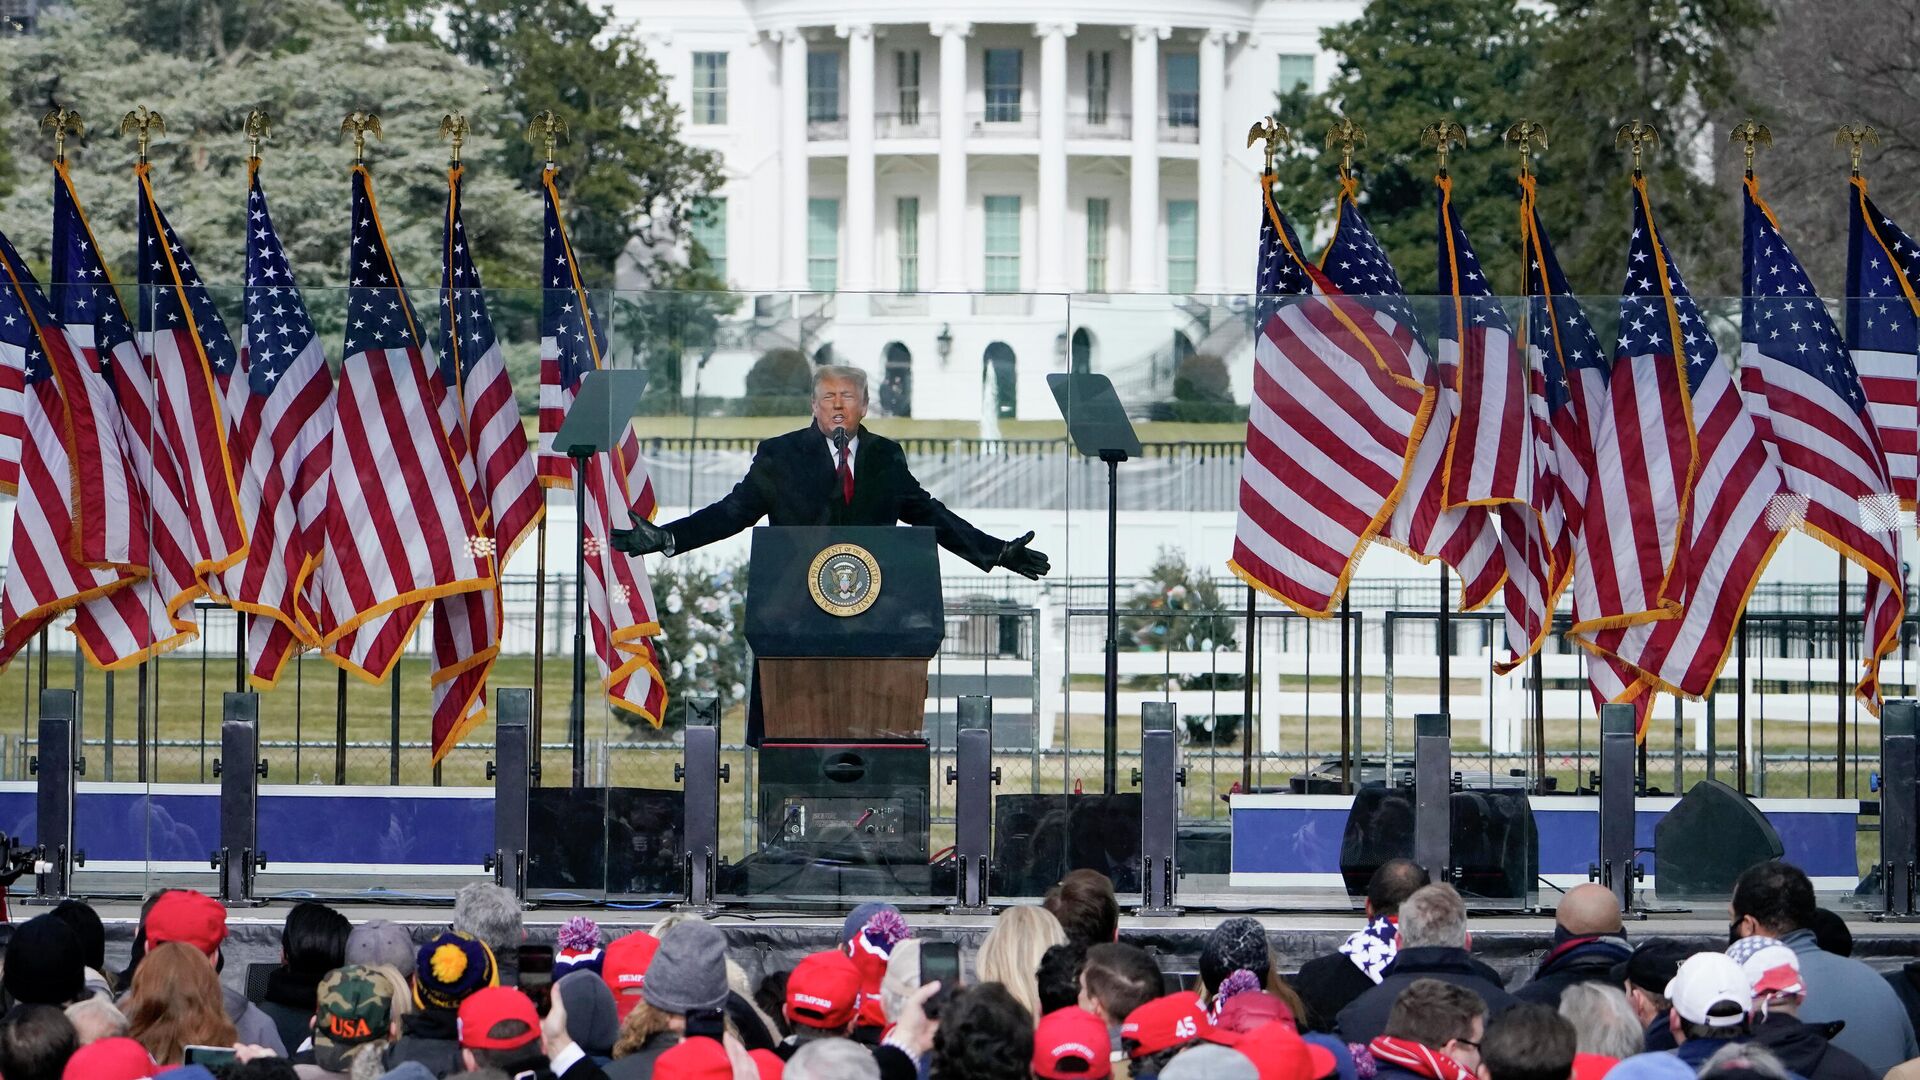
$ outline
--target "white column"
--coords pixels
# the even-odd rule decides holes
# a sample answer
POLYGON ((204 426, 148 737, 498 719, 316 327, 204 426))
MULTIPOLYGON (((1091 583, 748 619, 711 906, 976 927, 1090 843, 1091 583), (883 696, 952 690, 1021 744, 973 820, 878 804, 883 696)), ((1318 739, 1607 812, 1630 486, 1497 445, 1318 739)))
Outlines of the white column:
POLYGON ((1217 28, 1206 31, 1199 54, 1199 134, 1197 176, 1197 260, 1196 289, 1203 293, 1218 293, 1226 291, 1222 220, 1224 169, 1225 48, 1237 37, 1234 32, 1217 28))
POLYGON ((1138 25, 1129 30, 1132 44, 1130 202, 1129 255, 1130 272, 1128 290, 1147 293, 1164 291, 1164 257, 1158 231, 1161 216, 1158 149, 1160 100, 1158 90, 1159 42, 1171 36, 1171 27, 1138 25))
POLYGON ((940 38, 939 105, 940 137, 937 188, 937 221, 935 290, 962 291, 966 290, 965 239, 967 189, 966 102, 967 39, 973 30, 969 23, 932 24, 932 33, 940 38))
POLYGON ((847 116, 848 132, 846 230, 846 263, 841 286, 845 291, 868 291, 875 287, 875 72, 875 51, 873 27, 869 23, 838 26, 837 33, 848 40, 849 87, 847 116))
POLYGON ((780 142, 781 210, 779 288, 783 290, 804 291, 807 287, 807 266, 809 167, 807 155, 807 41, 798 27, 772 32, 781 47, 780 90, 780 142))
POLYGON ((1041 23, 1034 30, 1040 41, 1038 196, 1037 266, 1036 289, 1043 292, 1066 292, 1069 287, 1067 271, 1067 180, 1068 162, 1066 150, 1067 38, 1077 32, 1074 23, 1041 23))

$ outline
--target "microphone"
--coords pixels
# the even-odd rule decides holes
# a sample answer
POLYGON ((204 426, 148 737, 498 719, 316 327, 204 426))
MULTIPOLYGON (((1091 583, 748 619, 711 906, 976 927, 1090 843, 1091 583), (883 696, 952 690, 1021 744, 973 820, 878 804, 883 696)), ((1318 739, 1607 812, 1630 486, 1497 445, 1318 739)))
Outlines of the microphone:
POLYGON ((844 426, 836 426, 829 435, 837 450, 844 452, 849 444, 849 436, 844 426))

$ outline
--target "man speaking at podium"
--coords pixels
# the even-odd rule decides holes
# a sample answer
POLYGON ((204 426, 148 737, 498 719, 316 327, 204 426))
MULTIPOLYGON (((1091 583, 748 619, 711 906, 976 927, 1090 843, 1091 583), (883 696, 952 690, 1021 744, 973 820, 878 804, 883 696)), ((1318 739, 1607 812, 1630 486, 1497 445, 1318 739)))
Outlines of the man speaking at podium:
POLYGON ((1029 547, 1033 531, 1007 542, 985 534, 935 500, 913 477, 900 445, 861 426, 868 407, 868 380, 864 370, 841 366, 821 366, 814 371, 811 405, 813 425, 760 442, 746 476, 723 499, 662 527, 634 517, 632 529, 613 531, 615 549, 633 555, 688 552, 736 534, 766 518, 773 526, 885 526, 900 523, 935 528, 938 544, 984 570, 999 566, 1035 580, 1051 569, 1046 555, 1029 547))
MULTIPOLYGON (((766 518, 773 526, 891 526, 900 522, 934 528, 938 544, 985 571, 1000 566, 1035 580, 1051 569, 1046 555, 1029 547, 1033 531, 1007 542, 982 532, 934 499, 912 475, 900 445, 861 426, 869 402, 866 372, 846 366, 822 366, 815 370, 811 397, 812 425, 761 442, 745 477, 723 499, 661 527, 634 516, 631 529, 613 531, 613 546, 628 555, 684 553, 732 536, 766 518)), ((762 714, 756 677, 749 702, 747 743, 761 744, 762 714)))

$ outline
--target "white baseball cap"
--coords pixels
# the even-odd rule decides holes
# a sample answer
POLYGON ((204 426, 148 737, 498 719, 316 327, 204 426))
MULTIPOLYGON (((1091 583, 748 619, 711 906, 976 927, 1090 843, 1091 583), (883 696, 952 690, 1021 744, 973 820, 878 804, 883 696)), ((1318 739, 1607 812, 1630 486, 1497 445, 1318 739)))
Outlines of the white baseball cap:
POLYGON ((1747 976, 1738 962, 1721 952, 1702 952, 1687 958, 1667 986, 1664 993, 1677 1013, 1687 1022, 1716 1027, 1729 1027, 1741 1024, 1752 1007, 1752 995, 1747 976), (1725 1001, 1738 1006, 1738 1010, 1724 1015, 1714 1015, 1711 1010, 1725 1001))

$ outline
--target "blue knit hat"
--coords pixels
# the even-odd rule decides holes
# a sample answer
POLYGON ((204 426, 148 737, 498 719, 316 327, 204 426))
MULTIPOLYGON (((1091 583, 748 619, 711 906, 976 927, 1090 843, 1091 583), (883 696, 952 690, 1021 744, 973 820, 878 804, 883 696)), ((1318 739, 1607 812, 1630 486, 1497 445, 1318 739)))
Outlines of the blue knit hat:
POLYGON ((414 982, 415 1004, 423 1009, 457 1010, 463 1000, 481 989, 499 985, 497 964, 490 949, 476 937, 460 931, 448 931, 442 933, 421 947, 417 955, 414 982))

